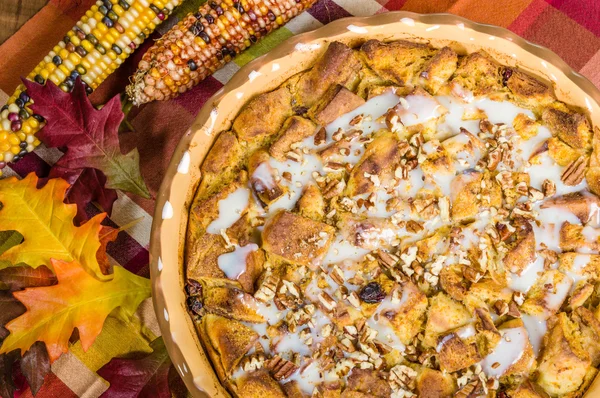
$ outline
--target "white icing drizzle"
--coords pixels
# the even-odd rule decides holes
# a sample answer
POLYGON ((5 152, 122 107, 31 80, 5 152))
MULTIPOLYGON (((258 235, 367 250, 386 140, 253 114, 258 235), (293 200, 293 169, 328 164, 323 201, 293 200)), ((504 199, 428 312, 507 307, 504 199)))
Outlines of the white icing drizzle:
POLYGON ((344 239, 341 235, 337 235, 334 240, 329 249, 323 261, 324 265, 339 263, 345 260, 359 260, 363 258, 370 250, 354 246, 344 239))
POLYGON ((244 187, 240 187, 223 199, 218 202, 219 212, 218 218, 211 222, 207 228, 207 233, 220 234, 221 229, 226 229, 232 226, 240 218, 243 211, 247 208, 249 203, 250 191, 244 187))
POLYGON ((235 250, 232 252, 220 255, 217 260, 219 268, 223 271, 228 278, 235 280, 246 271, 246 260, 248 255, 252 252, 258 250, 258 245, 250 243, 242 247, 235 245, 235 250))
POLYGON ((544 271, 544 258, 541 256, 537 256, 535 260, 526 267, 520 275, 513 273, 509 274, 509 281, 508 286, 513 290, 525 293, 527 293, 531 287, 532 287, 542 274, 544 271))
POLYGON ((546 333, 547 329, 547 325, 546 320, 541 317, 524 314, 522 314, 521 318, 527 331, 528 336, 536 357, 539 353, 542 345, 543 338, 546 333))
POLYGON ((556 278, 554 277, 555 273, 546 273, 541 281, 542 287, 549 283, 553 286, 551 289, 547 290, 544 298, 547 309, 547 316, 550 316, 558 311, 569 293, 573 282, 571 278, 561 273, 557 274, 562 277, 556 284, 555 282, 556 278))
POLYGON ((442 106, 436 99, 429 96, 419 95, 408 95, 400 102, 401 108, 398 112, 400 118, 403 124, 407 127, 424 123, 432 119, 439 117, 445 110, 442 106))
POLYGON ((520 360, 525 350, 528 339, 527 330, 521 326, 516 328, 504 329, 500 331, 502 335, 501 340, 491 353, 486 356, 481 362, 482 368, 486 375, 489 377, 499 378, 514 364, 520 360))

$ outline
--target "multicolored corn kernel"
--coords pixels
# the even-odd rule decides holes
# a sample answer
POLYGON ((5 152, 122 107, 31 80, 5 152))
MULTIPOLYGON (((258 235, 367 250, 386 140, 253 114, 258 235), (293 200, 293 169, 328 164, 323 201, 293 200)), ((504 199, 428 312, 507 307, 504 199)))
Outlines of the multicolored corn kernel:
MULTIPOLYGON (((48 79, 65 91, 71 91, 77 78, 81 78, 88 95, 135 50, 182 0, 98 0, 42 61, 34 69, 26 78, 44 85, 48 79)), ((20 85, 4 107, 0 108, 0 176, 7 163, 17 161, 41 143, 34 135, 44 123, 43 117, 34 114, 30 108, 32 102, 23 85, 20 85)))
POLYGON ((133 83, 127 87, 127 93, 134 104, 138 105, 155 100, 166 100, 186 91, 223 66, 238 54, 274 29, 278 28, 297 15, 314 4, 317 0, 215 0, 206 2, 197 12, 189 14, 151 47, 144 55, 133 78, 133 83))

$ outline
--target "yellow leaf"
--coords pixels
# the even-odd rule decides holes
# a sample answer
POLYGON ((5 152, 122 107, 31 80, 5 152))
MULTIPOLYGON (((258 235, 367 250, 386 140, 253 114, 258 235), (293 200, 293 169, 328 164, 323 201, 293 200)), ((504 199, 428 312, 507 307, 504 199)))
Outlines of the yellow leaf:
POLYGON ((52 362, 68 350, 68 342, 74 328, 78 329, 81 343, 84 351, 90 347, 101 332, 105 319, 115 308, 120 307, 127 315, 132 316, 141 302, 151 295, 150 280, 133 274, 119 266, 114 267, 114 278, 108 281, 100 281, 89 275, 78 262, 51 261, 58 280, 58 285, 26 289, 13 295, 26 306, 27 312, 10 322, 5 327, 11 332, 0 348, 0 354, 20 349, 23 354, 35 341, 44 341, 52 362))
POLYGON ((78 228, 72 223, 78 208, 75 204, 63 204, 65 193, 70 185, 63 179, 50 179, 43 188, 37 190, 38 178, 33 172, 23 179, 11 178, 0 180, 0 231, 16 230, 24 237, 23 243, 12 247, 0 255, 0 269, 6 268, 6 260, 12 264, 25 263, 35 268, 41 265, 50 266, 50 258, 66 261, 78 261, 91 274, 103 279, 96 256, 101 245, 98 237, 101 227, 100 223, 105 218, 105 212, 96 216, 78 228))

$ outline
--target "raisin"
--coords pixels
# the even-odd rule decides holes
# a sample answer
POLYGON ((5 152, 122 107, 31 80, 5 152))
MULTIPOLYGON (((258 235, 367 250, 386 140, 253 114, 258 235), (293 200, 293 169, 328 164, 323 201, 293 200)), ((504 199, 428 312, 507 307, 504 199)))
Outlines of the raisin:
POLYGON ((513 70, 509 68, 505 68, 502 73, 502 82, 504 86, 506 86, 509 78, 512 76, 513 72, 513 70))
POLYGON ((378 303, 384 300, 386 295, 379 284, 379 283, 375 282, 371 282, 364 286, 361 290, 359 294, 360 299, 365 302, 370 304, 374 303, 378 303))
POLYGON ((187 301, 188 306, 189 310, 197 315, 203 315, 202 311, 203 305, 201 301, 198 297, 189 297, 187 301))
POLYGON ((202 285, 197 281, 192 279, 188 279, 187 285, 186 288, 188 295, 188 296, 192 296, 201 295, 202 293, 202 285))

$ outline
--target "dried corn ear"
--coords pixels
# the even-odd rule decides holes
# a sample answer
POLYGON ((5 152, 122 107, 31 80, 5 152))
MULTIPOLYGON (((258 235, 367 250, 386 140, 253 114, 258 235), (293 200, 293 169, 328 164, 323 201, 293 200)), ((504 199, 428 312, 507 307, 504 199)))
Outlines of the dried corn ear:
POLYGON ((271 31, 279 27, 312 5, 317 0, 222 0, 209 2, 201 7, 198 12, 188 15, 161 38, 143 57, 139 64, 131 85, 127 89, 127 93, 134 104, 138 105, 155 100, 166 100, 186 91, 223 66, 234 57, 271 31))

